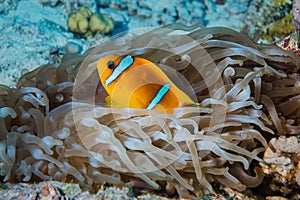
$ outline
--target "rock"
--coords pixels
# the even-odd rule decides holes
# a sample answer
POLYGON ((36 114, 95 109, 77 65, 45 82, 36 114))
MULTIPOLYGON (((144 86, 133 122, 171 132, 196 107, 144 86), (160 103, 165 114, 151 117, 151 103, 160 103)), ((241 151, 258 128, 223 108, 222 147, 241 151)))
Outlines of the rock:
POLYGON ((74 42, 70 41, 64 46, 64 51, 67 53, 80 54, 81 54, 81 53, 83 49, 84 48, 80 47, 82 46, 74 42))

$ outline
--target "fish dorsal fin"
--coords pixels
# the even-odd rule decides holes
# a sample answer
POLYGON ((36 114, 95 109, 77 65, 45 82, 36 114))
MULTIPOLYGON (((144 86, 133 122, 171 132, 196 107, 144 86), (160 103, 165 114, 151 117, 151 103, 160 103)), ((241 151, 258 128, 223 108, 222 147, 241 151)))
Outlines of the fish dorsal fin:
POLYGON ((185 77, 177 71, 171 67, 163 64, 158 64, 158 65, 160 68, 168 77, 177 87, 185 93, 195 102, 197 102, 197 98, 195 93, 191 85, 185 77))

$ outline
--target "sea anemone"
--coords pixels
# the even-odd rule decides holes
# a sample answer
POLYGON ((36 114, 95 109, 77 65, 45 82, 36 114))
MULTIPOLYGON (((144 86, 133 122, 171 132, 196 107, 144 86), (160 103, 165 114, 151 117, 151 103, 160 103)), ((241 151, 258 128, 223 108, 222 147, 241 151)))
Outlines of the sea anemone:
POLYGON ((133 31, 121 36, 117 36, 80 56, 73 54, 66 55, 58 66, 52 65, 43 66, 21 77, 17 89, 0 86, 0 174, 4 181, 28 181, 37 179, 66 181, 76 180, 83 185, 91 187, 104 182, 119 186, 125 186, 161 191, 171 195, 177 193, 181 197, 201 196, 214 191, 213 184, 224 184, 241 191, 247 188, 257 187, 263 181, 263 174, 257 162, 263 162, 259 155, 267 148, 267 139, 273 134, 294 134, 297 130, 296 118, 299 111, 299 85, 297 71, 300 62, 300 58, 273 45, 264 45, 256 44, 243 35, 230 29, 221 27, 209 28, 200 28, 196 25, 189 27, 179 24, 173 24, 161 28, 133 31), (112 53, 122 55, 128 54, 145 58, 159 65, 179 87, 185 88, 188 95, 194 95, 200 106, 191 106, 175 109, 173 116, 153 111, 129 108, 117 109, 107 107, 104 100, 105 94, 99 82, 96 65, 98 59, 112 53), (296 123, 286 123, 292 120, 296 123))

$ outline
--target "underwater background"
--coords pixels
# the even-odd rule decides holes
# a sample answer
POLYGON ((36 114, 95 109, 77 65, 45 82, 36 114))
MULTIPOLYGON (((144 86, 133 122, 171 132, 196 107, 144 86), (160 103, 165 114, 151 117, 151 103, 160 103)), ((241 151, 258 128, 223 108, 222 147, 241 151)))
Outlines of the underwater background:
MULTIPOLYGON (((10 115, 12 119, 15 114, 5 114, 8 103, 7 97, 17 89, 27 86, 39 88, 36 76, 43 67, 48 71, 39 76, 51 76, 53 66, 67 65, 61 68, 67 71, 69 66, 75 66, 82 62, 81 56, 89 58, 89 49, 103 45, 103 49, 109 49, 106 42, 121 37, 124 32, 135 30, 161 27, 169 24, 178 23, 195 28, 226 27, 242 33, 250 40, 241 41, 238 39, 234 42, 264 52, 256 54, 276 66, 285 66, 278 70, 278 74, 288 66, 294 70, 284 72, 293 77, 286 82, 290 83, 299 79, 297 70, 299 66, 298 59, 275 50, 269 50, 263 46, 257 47, 251 44, 274 44, 298 56, 298 33, 295 28, 292 11, 293 5, 293 0, 165 0, 161 1, 147 0, 19 0, 0 0, 0 125, 12 130, 1 129, 0 135, 21 131, 13 126, 14 122, 7 119, 10 115), (276 60, 268 59, 273 56, 281 57, 276 60), (268 54, 265 58, 264 53, 268 54)), ((260 142, 260 148, 265 147, 263 161, 255 156, 248 156, 248 160, 257 159, 260 163, 266 181, 248 190, 231 189, 229 185, 213 185, 213 194, 195 194, 201 199, 299 199, 300 181, 300 157, 299 126, 285 118, 281 123, 289 124, 282 129, 283 135, 267 135, 263 140, 259 135, 256 144, 260 142), (266 191, 260 194, 260 186, 266 191)), ((0 192, 0 199, 56 199, 60 198, 81 199, 132 199, 136 198, 145 199, 163 199, 185 197, 191 197, 184 192, 180 195, 179 189, 170 196, 156 191, 152 193, 147 188, 136 191, 132 187, 122 188, 115 188, 109 184, 101 184, 97 189, 90 193, 84 190, 85 185, 69 184, 73 180, 66 177, 60 181, 39 182, 37 178, 30 181, 36 184, 16 183, 7 172, 7 168, 13 171, 20 166, 2 164, 9 159, 4 156, 0 159, 0 173, 1 177, 0 192)), ((8 137, 2 135, 0 152, 4 154, 9 151, 8 137)), ((48 111, 67 103, 70 99, 65 99, 58 103, 53 99, 49 98, 50 106, 48 111)), ((298 94, 299 85, 293 86, 286 84, 286 90, 294 90, 290 93, 286 92, 287 97, 298 94)), ((297 122, 296 110, 283 112, 284 117, 291 115, 297 122)), ((69 73, 58 78, 72 82, 73 78, 69 73)), ((58 88, 68 86, 57 86, 55 92, 49 91, 48 96, 63 90, 58 88)), ((42 103, 34 99, 32 106, 38 108, 42 103)), ((270 125, 271 129, 280 132, 277 123, 270 125)), ((33 117, 30 122, 20 120, 23 124, 42 119, 33 117)), ((269 123, 266 118, 272 118, 272 114, 260 117, 269 123)), ((256 171, 252 169, 250 176, 259 176, 256 171)), ((275 102, 281 102, 281 97, 274 96, 275 102)), ((249 146, 249 152, 253 153, 256 149, 249 146)), ((269 78, 266 84, 278 80, 269 78)), ((234 36, 225 31, 231 36, 220 38, 225 40, 234 36)), ((118 47, 123 47, 116 42, 111 46, 118 47)), ((21 110, 16 115, 21 115, 27 112, 21 110)), ((39 113, 30 113, 31 115, 40 117, 39 113)), ((292 105, 299 105, 294 100, 292 105)), ((72 93, 66 90, 64 94, 72 93)), ((49 159, 48 162, 57 162, 49 159)), ((103 53, 104 50, 96 50, 103 53)), ((28 136, 28 140, 34 140, 28 136)), ((72 175, 76 177, 76 171, 72 175)), ((270 98, 273 97, 269 91, 270 98)), ((225 181, 220 183, 231 183, 225 181)))
MULTIPOLYGON (((0 23, 1 31, 0 40, 1 44, 0 53, 1 57, 0 76, 0 83, 5 84, 13 87, 22 73, 48 63, 52 58, 53 54, 63 53, 64 48, 80 48, 73 51, 78 51, 82 52, 89 48, 98 44, 103 40, 112 34, 116 34, 129 29, 145 27, 156 27, 176 22, 191 25, 197 23, 206 27, 219 26, 229 27, 244 33, 256 41, 260 40, 266 42, 274 42, 281 38, 287 36, 295 30, 292 20, 291 12, 292 2, 288 0, 242 0, 238 1, 232 0, 210 0, 178 1, 168 0, 155 2, 148 0, 125 0, 121 1, 113 0, 102 0, 96 1, 92 0, 66 1, 53 1, 33 0, 31 1, 5 0, 0 1, 0 23), (102 27, 90 34, 88 28, 84 28, 77 32, 83 32, 81 35, 87 34, 85 39, 79 38, 68 29, 68 17, 77 11, 75 10, 83 6, 92 12, 96 12, 110 16, 115 21, 115 27, 108 31, 106 35, 100 33, 106 33, 102 27)), ((110 26, 106 24, 99 26, 110 26)))

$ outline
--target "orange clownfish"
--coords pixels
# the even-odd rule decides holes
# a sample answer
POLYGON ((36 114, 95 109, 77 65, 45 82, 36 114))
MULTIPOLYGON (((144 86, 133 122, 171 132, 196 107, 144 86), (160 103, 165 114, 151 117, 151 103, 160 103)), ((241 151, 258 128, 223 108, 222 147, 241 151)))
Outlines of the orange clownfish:
POLYGON ((177 87, 159 67, 150 61, 143 58, 128 55, 124 56, 110 55, 99 59, 97 63, 97 67, 101 83, 109 96, 105 99, 108 105, 115 108, 124 108, 124 107, 154 110, 165 113, 172 114, 174 109, 185 105, 196 104, 190 97, 177 87))

